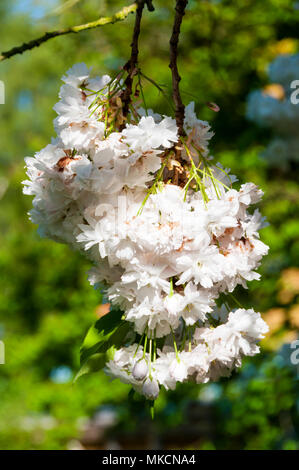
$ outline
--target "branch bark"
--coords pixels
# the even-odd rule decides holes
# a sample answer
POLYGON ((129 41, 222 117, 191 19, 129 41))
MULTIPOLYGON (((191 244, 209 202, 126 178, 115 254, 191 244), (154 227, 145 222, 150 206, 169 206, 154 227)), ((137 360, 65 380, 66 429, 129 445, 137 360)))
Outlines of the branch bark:
POLYGON ((109 24, 112 24, 126 19, 129 14, 135 12, 139 7, 138 1, 132 4, 123 8, 118 12, 112 16, 99 18, 99 19, 92 22, 63 29, 50 32, 47 32, 42 36, 36 39, 30 41, 0 54, 0 62, 10 58, 15 55, 24 53, 26 51, 38 47, 45 42, 55 37, 56 37, 72 33, 77 33, 109 24))
POLYGON ((152 7, 151 2, 144 0, 138 0, 138 6, 136 12, 135 22, 132 41, 131 46, 131 54, 130 58, 123 68, 127 71, 128 75, 124 83, 125 87, 122 93, 121 98, 123 105, 123 110, 122 110, 124 118, 126 118, 128 114, 129 110, 129 106, 131 101, 132 90, 134 77, 138 71, 137 67, 138 63, 138 53, 139 55, 138 44, 142 15, 145 3, 147 3, 148 9, 152 12, 152 7))
POLYGON ((170 62, 169 66, 171 70, 172 74, 172 79, 173 99, 175 106, 175 116, 178 129, 179 136, 182 136, 184 132, 183 129, 185 108, 181 98, 179 87, 179 83, 181 79, 178 70, 177 61, 178 51, 178 47, 180 31, 182 21, 188 1, 189 0, 177 0, 176 3, 175 13, 175 17, 172 34, 170 41, 170 62))

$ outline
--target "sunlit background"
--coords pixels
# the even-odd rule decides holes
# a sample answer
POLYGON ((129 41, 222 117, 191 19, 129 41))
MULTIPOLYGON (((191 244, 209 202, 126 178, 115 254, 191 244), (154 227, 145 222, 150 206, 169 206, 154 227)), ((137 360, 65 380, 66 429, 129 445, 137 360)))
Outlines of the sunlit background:
MULTIPOLYGON (((22 182, 25 178, 23 159, 44 147, 54 134, 52 122, 61 76, 76 62, 86 62, 98 74, 115 74, 128 59, 133 20, 132 15, 124 22, 90 31, 54 39, 38 48, 0 63, 0 78, 5 84, 5 104, 0 105, 0 199, 0 339, 5 343, 5 364, 0 364, 0 449, 7 449, 299 449, 299 365, 291 363, 291 343, 298 338, 299 316, 299 147, 296 161, 286 159, 275 165, 262 155, 273 135, 271 128, 261 127, 246 118, 248 94, 258 88, 269 94, 268 66, 279 54, 295 54, 299 52, 299 3, 291 0, 200 0, 190 0, 182 30, 180 54, 181 85, 184 102, 194 100, 200 118, 209 120, 216 134, 211 143, 213 154, 243 182, 252 181, 261 186, 265 193, 261 209, 270 225, 262 231, 262 238, 271 248, 260 269, 262 280, 250 283, 248 291, 240 290, 236 294, 244 306, 262 312, 270 327, 270 332, 262 343, 262 354, 244 361, 242 368, 229 379, 201 386, 182 385, 174 392, 162 393, 157 402, 155 421, 151 420, 143 400, 128 400, 129 387, 116 380, 111 382, 102 372, 83 377, 73 386, 72 381, 79 366, 79 348, 87 329, 104 312, 101 295, 89 286, 86 276, 88 263, 66 246, 40 239, 27 217, 31 201, 22 194, 22 182), (218 113, 209 108, 208 101, 221 107, 218 113)), ((83 23, 114 12, 130 2, 107 0, 0 0, 0 50, 4 51, 51 30, 83 23)), ((169 113, 170 72, 168 66, 168 44, 173 16, 174 0, 154 0, 155 12, 144 14, 140 50, 140 64, 144 73, 164 87, 166 97, 154 87, 145 83, 147 105, 160 112, 169 113)))

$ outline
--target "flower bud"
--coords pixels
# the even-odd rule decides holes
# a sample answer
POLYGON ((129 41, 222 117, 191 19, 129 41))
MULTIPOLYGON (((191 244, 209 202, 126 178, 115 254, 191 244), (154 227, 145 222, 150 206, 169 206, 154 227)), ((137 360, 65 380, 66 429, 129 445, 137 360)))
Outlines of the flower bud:
POLYGON ((136 362, 133 368, 132 372, 133 378, 139 381, 140 381, 144 380, 148 373, 148 365, 144 358, 141 360, 137 362, 136 362))
POLYGON ((158 397, 159 393, 159 386, 158 382, 154 379, 147 378, 143 385, 142 391, 145 397, 151 400, 155 400, 158 397))

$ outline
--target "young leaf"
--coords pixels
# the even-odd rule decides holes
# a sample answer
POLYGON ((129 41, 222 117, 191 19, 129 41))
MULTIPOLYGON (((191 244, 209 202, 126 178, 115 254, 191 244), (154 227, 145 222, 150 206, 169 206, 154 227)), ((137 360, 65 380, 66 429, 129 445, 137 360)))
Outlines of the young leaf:
POLYGON ((123 314, 120 310, 114 309, 106 315, 98 320, 88 331, 81 348, 80 353, 80 362, 81 366, 74 380, 75 381, 83 375, 101 370, 109 360, 113 358, 116 349, 123 345, 126 337, 130 329, 130 323, 121 319, 123 314))
POLYGON ((73 381, 74 382, 75 382, 82 376, 86 374, 93 373, 97 372, 102 369, 109 360, 112 359, 116 350, 114 346, 111 346, 107 351, 100 353, 98 353, 94 354, 87 358, 80 368, 75 377, 73 381))
POLYGON ((107 343, 109 339, 124 322, 121 318, 123 313, 120 310, 114 309, 104 316, 95 322, 89 329, 81 347, 80 352, 80 361, 81 365, 89 357, 93 354, 100 352, 104 352, 112 345, 107 343))

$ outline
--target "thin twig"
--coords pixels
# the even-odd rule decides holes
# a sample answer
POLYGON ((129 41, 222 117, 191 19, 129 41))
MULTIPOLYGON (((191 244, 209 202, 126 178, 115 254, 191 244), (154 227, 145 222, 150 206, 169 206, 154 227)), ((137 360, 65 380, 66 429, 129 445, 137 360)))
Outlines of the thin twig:
POLYGON ((150 11, 151 12, 155 10, 154 6, 153 5, 152 0, 145 0, 146 6, 147 4, 148 11, 150 11))
MULTIPOLYGON (((138 66, 138 54, 139 52, 138 47, 138 43, 140 32, 140 28, 143 10, 146 2, 145 0, 138 0, 138 6, 136 12, 135 22, 132 41, 131 46, 131 54, 130 58, 123 68, 127 71, 128 75, 124 83, 125 88, 124 89, 121 96, 121 99, 123 103, 123 115, 125 119, 128 114, 131 100, 132 90, 134 77, 138 71, 137 64, 138 66)), ((123 126, 126 124, 124 122, 123 126)))
POLYGON ((178 129, 179 136, 182 136, 184 133, 183 129, 185 108, 181 98, 179 87, 179 83, 181 79, 178 70, 177 62, 178 50, 178 45, 181 25, 182 21, 188 1, 189 0, 176 0, 176 6, 175 11, 176 11, 172 34, 170 41, 170 62, 169 66, 172 72, 172 77, 173 99, 175 106, 175 116, 178 129))
MULTIPOLYGON (((176 0, 175 16, 172 33, 170 40, 170 62, 169 66, 172 73, 172 94, 175 107, 175 117, 178 130, 179 142, 184 134, 184 122, 185 108, 180 93, 179 85, 181 78, 178 71, 177 61, 180 30, 182 21, 188 1, 189 0, 176 0)), ((184 184, 185 176, 181 162, 181 148, 180 144, 175 146, 175 156, 180 165, 175 165, 172 171, 172 177, 171 177, 173 184, 177 185, 184 184)))
POLYGON ((44 35, 36 39, 30 41, 21 45, 22 46, 15 47, 6 52, 2 52, 0 56, 0 62, 5 60, 17 54, 21 54, 26 51, 38 47, 45 42, 55 37, 56 37, 72 33, 77 33, 109 24, 112 24, 122 20, 126 19, 129 14, 135 12, 138 8, 138 2, 136 2, 123 8, 118 12, 111 16, 107 17, 102 17, 92 22, 81 25, 79 25, 68 28, 45 33, 44 35))

